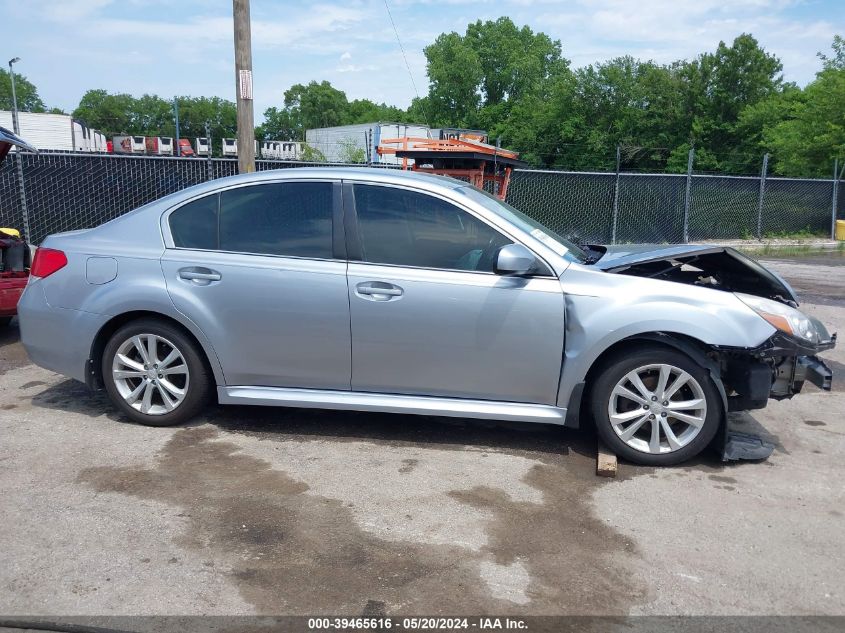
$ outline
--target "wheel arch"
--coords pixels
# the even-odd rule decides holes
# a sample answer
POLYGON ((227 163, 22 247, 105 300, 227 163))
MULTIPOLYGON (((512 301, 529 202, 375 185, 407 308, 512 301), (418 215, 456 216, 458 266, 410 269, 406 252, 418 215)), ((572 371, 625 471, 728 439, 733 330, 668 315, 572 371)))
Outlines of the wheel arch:
POLYGON ((103 387, 102 366, 102 356, 109 340, 120 327, 137 320, 144 318, 150 318, 167 323, 178 328, 196 344, 201 353, 201 357, 218 384, 223 384, 222 370, 215 353, 206 339, 195 327, 181 321, 173 316, 149 310, 131 310, 114 316, 101 326, 92 342, 86 369, 86 383, 90 388, 99 389, 103 387))
POLYGON ((586 407, 595 378, 612 358, 626 351, 643 345, 644 343, 674 349, 683 353, 689 357, 697 364, 708 371, 720 395, 721 405, 720 425, 724 426, 728 409, 728 403, 726 391, 722 381, 720 367, 708 354, 710 347, 706 343, 686 334, 674 332, 645 332, 632 335, 617 341, 604 348, 594 359, 572 392, 567 410, 577 412, 577 422, 574 414, 567 416, 567 426, 578 426, 581 419, 589 419, 586 407), (576 424, 569 424, 571 419, 576 424))

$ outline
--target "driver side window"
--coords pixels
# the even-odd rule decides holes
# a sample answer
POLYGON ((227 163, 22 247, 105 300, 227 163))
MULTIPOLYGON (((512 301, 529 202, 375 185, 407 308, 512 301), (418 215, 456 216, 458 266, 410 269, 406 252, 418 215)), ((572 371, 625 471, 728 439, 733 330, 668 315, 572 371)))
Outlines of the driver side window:
POLYGON ((363 260, 370 263, 454 270, 494 272, 497 250, 512 241, 482 221, 451 204, 433 196, 399 188, 357 184, 353 186, 363 260))

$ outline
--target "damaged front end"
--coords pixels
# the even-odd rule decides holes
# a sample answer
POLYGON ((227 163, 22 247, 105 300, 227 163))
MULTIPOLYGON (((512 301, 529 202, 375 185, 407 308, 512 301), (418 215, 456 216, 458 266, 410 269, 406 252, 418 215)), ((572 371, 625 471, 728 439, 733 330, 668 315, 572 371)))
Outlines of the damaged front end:
POLYGON ((769 398, 777 400, 788 399, 801 392, 806 381, 825 391, 831 390, 832 372, 817 354, 835 346, 836 335, 829 335, 821 323, 814 320, 817 328, 821 330, 820 342, 814 344, 802 342, 779 331, 761 345, 752 349, 713 346, 712 352, 721 368, 721 374, 728 398, 729 411, 733 411, 765 408, 769 398))
POLYGON ((598 256, 592 265, 607 272, 663 280, 730 292, 775 328, 776 332, 760 346, 749 348, 712 346, 709 355, 718 365, 731 411, 764 408, 770 398, 778 400, 790 398, 801 391, 806 381, 824 390, 831 390, 832 372, 816 354, 836 346, 836 334, 831 335, 820 321, 797 310, 799 303, 795 292, 784 279, 752 259, 731 248, 701 245, 673 245, 669 246, 592 246, 587 248, 598 256))

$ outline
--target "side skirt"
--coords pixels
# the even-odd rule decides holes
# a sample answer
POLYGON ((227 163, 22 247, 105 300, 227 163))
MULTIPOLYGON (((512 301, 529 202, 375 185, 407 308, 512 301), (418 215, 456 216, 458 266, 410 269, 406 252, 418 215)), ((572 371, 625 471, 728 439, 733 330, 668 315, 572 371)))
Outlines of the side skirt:
POLYGON ((271 387, 241 386, 224 387, 217 386, 219 404, 230 404, 297 407, 396 413, 520 421, 565 425, 567 409, 547 405, 405 395, 329 390, 318 390, 271 387))

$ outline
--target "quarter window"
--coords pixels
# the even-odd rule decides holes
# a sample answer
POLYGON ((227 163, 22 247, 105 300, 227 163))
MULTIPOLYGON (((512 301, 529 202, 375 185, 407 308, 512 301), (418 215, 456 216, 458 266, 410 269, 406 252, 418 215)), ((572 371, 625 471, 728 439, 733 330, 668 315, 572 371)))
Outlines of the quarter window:
POLYGON ((513 242, 474 216, 447 202, 429 195, 397 188, 369 185, 354 185, 355 203, 364 262, 443 269, 493 272, 499 247, 513 242))
POLYGON ((274 183, 230 189, 185 205, 171 214, 170 223, 174 244, 178 247, 273 255, 328 259, 333 257, 332 240, 333 188, 331 183, 324 182, 304 183, 274 183))
POLYGON ((175 247, 208 250, 216 249, 218 244, 217 223, 219 196, 215 194, 201 198, 184 205, 172 213, 169 218, 171 232, 175 247))

